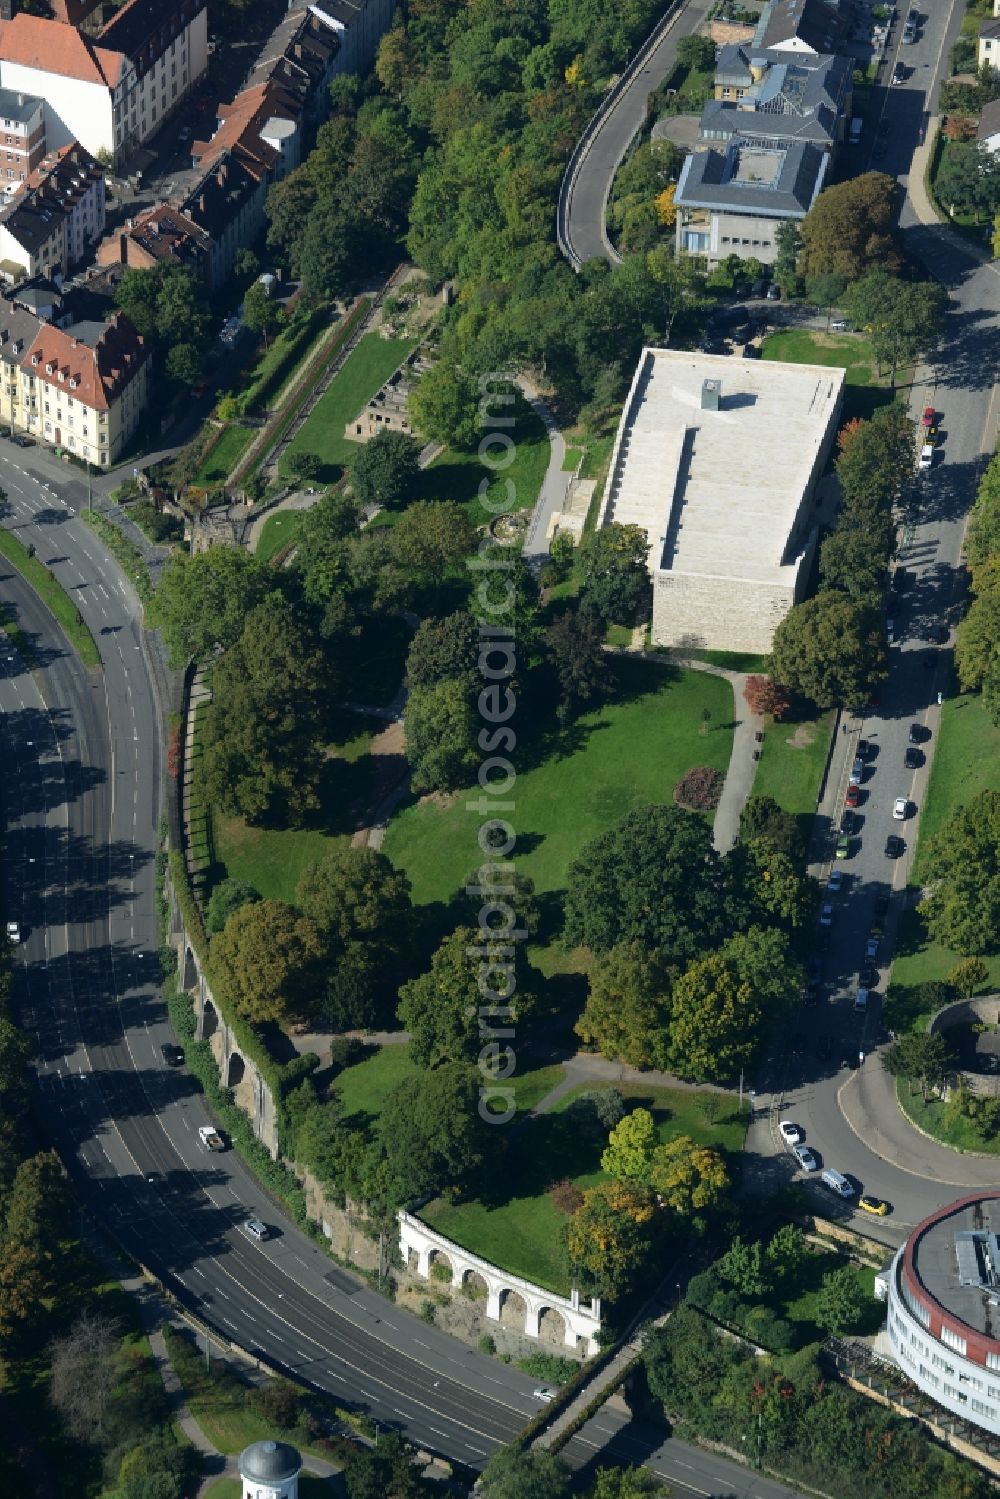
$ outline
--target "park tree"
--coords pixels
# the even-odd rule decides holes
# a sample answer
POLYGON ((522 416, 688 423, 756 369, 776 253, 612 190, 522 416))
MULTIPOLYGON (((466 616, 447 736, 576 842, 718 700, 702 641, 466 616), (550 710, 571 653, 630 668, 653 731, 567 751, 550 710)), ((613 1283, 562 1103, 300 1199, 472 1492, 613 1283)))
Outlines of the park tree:
POLYGON ((935 180, 935 192, 939 201, 949 209, 975 215, 977 220, 992 217, 1000 207, 1000 169, 992 152, 982 142, 954 143, 943 155, 935 180))
MULTIPOLYGON (((821 544, 819 566, 823 590, 836 590, 857 604, 870 608, 879 601, 884 586, 889 556, 884 548, 874 543, 869 529, 858 525, 845 524, 846 517, 842 517, 841 524, 821 544)), ((888 526, 892 526, 891 517, 887 517, 888 526)))
POLYGON ((606 1057, 636 1067, 661 1067, 665 1064, 669 1018, 669 980, 660 965, 640 942, 618 944, 596 958, 589 974, 588 994, 583 1012, 573 1028, 586 1044, 595 1047, 606 1057))
POLYGON ((465 1182, 482 1162, 486 1128, 478 1108, 482 1079, 477 1070, 459 1062, 448 1062, 395 1087, 385 1100, 377 1126, 378 1138, 385 1152, 392 1199, 398 1207, 426 1193, 435 1192, 465 1182))
POLYGON ((409 397, 409 413, 415 427, 428 440, 465 450, 473 449, 480 435, 478 382, 453 359, 446 355, 439 359, 421 378, 409 397))
MULTIPOLYGON (((779 922, 793 928, 805 926, 816 914, 816 904, 811 883, 803 879, 795 859, 778 848, 766 837, 743 841, 731 856, 739 870, 748 910, 763 920, 779 922)), ((780 934, 773 933, 774 940, 780 940, 780 934)))
POLYGON ((724 919, 721 907, 726 895, 723 869, 713 848, 710 829, 704 820, 677 807, 660 805, 633 809, 613 827, 585 845, 568 870, 564 940, 571 945, 581 943, 602 954, 621 943, 635 941, 660 954, 665 963, 681 963, 697 954, 721 935, 724 919))
POLYGON ((383 853, 369 848, 333 845, 319 860, 306 865, 296 887, 296 899, 301 910, 316 924, 332 956, 353 940, 373 944, 383 954, 397 953, 407 945, 411 917, 410 884, 406 874, 396 869, 383 853))
POLYGON ((411 768, 412 786, 418 792, 453 789, 469 779, 477 763, 476 744, 476 719, 469 701, 467 684, 450 678, 432 686, 416 688, 409 695, 405 720, 407 760, 411 768))
POLYGON ((863 517, 865 526, 869 524, 872 512, 891 512, 894 498, 901 484, 912 475, 916 432, 914 422, 901 402, 894 402, 878 409, 869 420, 860 422, 836 459, 836 470, 844 498, 844 517, 852 519, 863 517))
POLYGON ((105 1313, 84 1309, 65 1334, 54 1341, 49 1350, 51 1369, 49 1399, 58 1412, 69 1435, 78 1441, 89 1442, 102 1433, 117 1378, 117 1358, 121 1336, 120 1324, 105 1313))
POLYGON ((879 172, 868 172, 828 187, 816 199, 801 224, 802 246, 797 269, 808 280, 826 274, 839 275, 849 282, 857 281, 871 268, 881 266, 894 273, 903 265, 896 232, 900 189, 894 178, 879 172))
POLYGON ((34 1244, 9 1240, 3 1245, 3 1253, 0 1257, 0 1354, 16 1346, 18 1340, 27 1334, 38 1317, 42 1306, 42 1298, 50 1287, 48 1268, 40 1250, 34 1244))
MULTIPOLYGON (((490 1459, 477 1486, 477 1492, 485 1499, 569 1499, 571 1491, 571 1472, 562 1458, 542 1447, 522 1448, 519 1444, 501 1449, 490 1459)), ((601 1499, 612 1499, 611 1495, 601 1499)))
POLYGON ((816 1317, 820 1325, 835 1335, 839 1335, 858 1330, 864 1325, 870 1302, 857 1274, 850 1266, 846 1265, 823 1276, 817 1298, 816 1317))
POLYGON ((955 664, 962 691, 981 690, 1000 664, 1000 593, 980 593, 975 598, 958 627, 955 645, 955 664))
POLYGON ((210 933, 214 934, 222 931, 230 915, 245 905, 258 901, 262 898, 259 891, 248 882, 233 878, 226 878, 214 887, 208 901, 206 912, 206 925, 210 933))
POLYGON ((681 38, 677 46, 677 56, 680 63, 689 70, 696 70, 705 72, 714 70, 716 57, 715 43, 706 35, 691 34, 681 38))
POLYGON ((240 548, 218 546, 197 554, 173 553, 164 565, 151 610, 152 620, 160 629, 169 652, 171 665, 179 670, 191 659, 205 661, 217 650, 226 650, 237 641, 252 610, 272 593, 274 582, 271 570, 251 553, 240 548))
POLYGON ((680 1135, 671 1140, 657 1146, 653 1150, 646 1179, 660 1203, 681 1217, 690 1218, 715 1206, 727 1191, 730 1183, 723 1157, 715 1149, 695 1144, 688 1135, 680 1135))
POLYGON ((513 955, 508 956, 508 944, 485 942, 482 930, 464 925, 448 935, 433 954, 430 970, 400 988, 399 1020, 412 1037, 411 1054, 419 1066, 434 1067, 446 1060, 474 1060, 482 1045, 481 1024, 489 1024, 489 1016, 498 1005, 516 1021, 529 1014, 532 1002, 522 944, 513 943, 513 955))
POLYGON ((879 370, 888 369, 893 384, 898 366, 913 362, 933 347, 939 335, 948 298, 944 287, 934 281, 904 281, 892 275, 881 265, 851 285, 844 299, 845 310, 856 326, 863 327, 868 334, 879 370))
POLYGON ((1000 552, 1000 454, 992 458, 983 473, 978 486, 976 502, 971 510, 966 537, 966 549, 969 561, 974 571, 982 566, 996 553, 1000 552))
POLYGON ((821 707, 862 704, 887 674, 887 651, 884 628, 876 610, 829 589, 793 607, 775 630, 769 666, 770 674, 782 684, 821 707))
POLYGON ((788 220, 778 223, 775 233, 776 256, 774 263, 774 278, 782 293, 787 296, 794 295, 801 286, 798 263, 802 247, 802 237, 798 223, 788 220))
POLYGON ((765 1257, 769 1272, 780 1280, 793 1277, 808 1253, 802 1229, 798 1225, 791 1223, 785 1223, 773 1235, 766 1248, 765 1257))
POLYGON ((479 627, 469 612, 459 611, 440 618, 428 618, 421 622, 411 642, 406 663, 406 676, 410 689, 432 687, 444 680, 453 679, 465 683, 471 692, 478 679, 479 627))
POLYGON ((627 1114, 611 1131, 601 1159, 601 1167, 607 1174, 620 1180, 646 1182, 657 1139, 657 1133, 653 1116, 647 1109, 638 1108, 627 1114))
POLYGON ((293 607, 279 596, 250 612, 239 640, 214 667, 213 695, 203 733, 203 776, 209 798, 219 807, 252 823, 273 822, 296 826, 319 805, 318 787, 325 763, 324 721, 333 679, 328 660, 293 607))
POLYGON ((314 305, 342 298, 350 289, 357 267, 357 231, 340 205, 334 199, 320 196, 308 214, 297 249, 297 258, 303 294, 309 304, 314 305))
POLYGON ((412 494, 418 473, 419 445, 409 433, 383 429, 361 446, 350 467, 350 479, 354 495, 359 505, 372 509, 376 508, 392 510, 400 508, 412 494))
POLYGON ((760 716, 770 716, 779 721, 790 708, 790 698, 786 689, 767 676, 760 674, 752 674, 747 677, 744 689, 744 698, 751 713, 760 716))
POLYGON ((419 501, 408 507, 390 533, 390 548, 393 561, 402 574, 418 587, 433 587, 441 583, 449 571, 462 564, 474 547, 475 532, 463 507, 454 501, 431 502, 419 501))
POLYGON ((953 1050, 941 1033, 915 1032, 899 1036, 882 1053, 882 1064, 892 1076, 918 1083, 925 1098, 928 1090, 939 1090, 956 1063, 953 1050))
POLYGON ((735 964, 718 953, 695 960, 675 983, 671 998, 671 1024, 668 1056, 671 1069, 680 1076, 697 1082, 730 1081, 752 1060, 757 1046, 762 1015, 760 1003, 750 984, 737 976, 735 964))
POLYGON ((613 522, 594 531, 581 547, 582 607, 598 616, 604 623, 636 624, 648 609, 650 594, 650 580, 647 563, 649 541, 643 527, 613 522))
POLYGON ((631 1182, 610 1181, 585 1190, 583 1203, 568 1222, 565 1229, 567 1254, 572 1272, 588 1282, 598 1294, 614 1299, 626 1291, 649 1254, 653 1241, 653 1222, 656 1210, 652 1194, 645 1187, 631 1182))
POLYGON ((979 957, 970 957, 962 960, 949 972, 946 982, 961 999, 969 999, 986 984, 989 977, 989 968, 979 957))
POLYGON ((929 894, 919 907, 933 939, 963 956, 978 956, 996 951, 1000 937, 1000 792, 985 789, 968 803, 955 809, 939 831, 932 835, 926 846, 924 876, 929 894))
POLYGON ((398 1433, 390 1431, 381 1433, 378 1444, 372 1448, 355 1447, 351 1452, 343 1469, 343 1485, 348 1499, 383 1499, 390 1495, 395 1499, 420 1499, 425 1493, 425 1486, 414 1462, 412 1449, 398 1433))
POLYGON ((248 287, 244 299, 242 319, 246 326, 263 337, 266 350, 269 346, 270 338, 283 324, 285 320, 284 312, 280 304, 273 299, 264 283, 258 280, 248 287))
POLYGON ((740 817, 740 841, 746 843, 763 838, 777 849, 793 857, 801 851, 801 834, 796 816, 782 809, 772 797, 764 795, 753 795, 748 798, 740 817))
POLYGON ((240 907, 230 916, 223 931, 212 939, 210 951, 212 971, 217 975, 241 1014, 256 1025, 272 1021, 285 1025, 309 1019, 316 1012, 322 940, 315 923, 283 901, 263 900, 240 907))
POLYGON ((310 484, 318 478, 323 468, 323 461, 320 455, 313 450, 293 448, 284 459, 284 467, 290 479, 299 484, 310 484))
POLYGON ((605 687, 608 673, 604 650, 605 629, 600 618, 589 610, 566 609, 544 632, 543 638, 546 651, 558 677, 561 693, 561 709, 566 715, 597 697, 605 687))
POLYGON ((759 1241, 745 1242, 740 1236, 736 1236, 727 1251, 718 1262, 717 1268, 721 1278, 733 1286, 740 1295, 749 1299, 756 1299, 766 1294, 770 1288, 770 1283, 762 1246, 759 1241))

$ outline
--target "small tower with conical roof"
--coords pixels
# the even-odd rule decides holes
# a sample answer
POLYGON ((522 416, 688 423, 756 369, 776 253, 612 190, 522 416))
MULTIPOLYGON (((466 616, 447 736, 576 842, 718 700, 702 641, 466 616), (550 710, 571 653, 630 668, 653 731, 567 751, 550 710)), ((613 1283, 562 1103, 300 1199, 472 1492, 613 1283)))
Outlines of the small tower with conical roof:
POLYGON ((262 1440, 249 1445, 239 1456, 239 1467, 243 1488, 243 1499, 298 1499, 298 1475, 302 1466, 302 1457, 294 1447, 284 1441, 262 1440))

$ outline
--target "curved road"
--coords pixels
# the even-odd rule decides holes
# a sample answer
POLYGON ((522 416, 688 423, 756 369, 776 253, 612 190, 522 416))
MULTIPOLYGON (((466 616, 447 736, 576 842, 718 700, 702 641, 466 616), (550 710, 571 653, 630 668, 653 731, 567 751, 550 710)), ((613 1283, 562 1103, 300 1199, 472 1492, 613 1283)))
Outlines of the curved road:
MULTIPOLYGON (((234 1152, 207 1156, 197 1141, 197 1126, 211 1121, 189 1077, 163 1065, 159 1046, 172 1039, 157 987, 154 855, 159 808, 158 715, 144 653, 138 601, 97 539, 75 515, 84 491, 76 480, 56 488, 26 470, 0 441, 0 482, 9 496, 2 523, 35 549, 77 601, 100 646, 104 671, 85 671, 48 613, 16 573, 0 562, 0 596, 11 607, 35 651, 35 670, 0 636, 0 714, 7 772, 7 907, 24 931, 15 964, 21 1013, 36 1039, 38 1085, 48 1124, 94 1216, 221 1334, 386 1425, 398 1427, 420 1444, 478 1469, 535 1414, 534 1379, 475 1352, 392 1305, 335 1265, 272 1205, 234 1152), (239 1226, 249 1212, 261 1215, 277 1230, 267 1244, 254 1245, 239 1226)), ((578 1461, 614 1434, 612 1453, 623 1461, 650 1461, 680 1495, 743 1495, 750 1499, 788 1499, 792 1491, 715 1456, 605 1417, 579 1439, 578 1461)))

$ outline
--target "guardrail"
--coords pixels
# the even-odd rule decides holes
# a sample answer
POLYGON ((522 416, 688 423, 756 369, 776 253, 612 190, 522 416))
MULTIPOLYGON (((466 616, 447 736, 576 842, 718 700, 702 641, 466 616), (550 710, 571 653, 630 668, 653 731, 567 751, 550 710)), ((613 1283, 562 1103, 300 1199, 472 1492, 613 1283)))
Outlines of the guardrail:
POLYGON ((557 208, 557 238, 560 250, 575 271, 579 272, 583 264, 573 249, 568 234, 568 208, 579 172, 605 120, 645 63, 649 55, 659 43, 686 5, 687 0, 671 0, 665 13, 628 63, 612 88, 604 97, 585 127, 572 153, 561 182, 557 208))

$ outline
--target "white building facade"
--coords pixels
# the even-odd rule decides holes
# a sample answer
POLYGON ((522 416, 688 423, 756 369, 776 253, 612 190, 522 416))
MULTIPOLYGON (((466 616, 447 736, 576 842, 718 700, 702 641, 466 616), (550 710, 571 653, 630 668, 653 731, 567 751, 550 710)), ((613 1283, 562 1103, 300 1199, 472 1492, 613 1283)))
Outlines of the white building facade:
POLYGON ((1000 1340, 990 1333, 1000 1300, 1000 1197, 977 1194, 946 1206, 919 1224, 895 1256, 885 1276, 888 1292, 887 1336, 892 1355, 908 1378, 936 1403, 962 1419, 1000 1437, 1000 1340))

